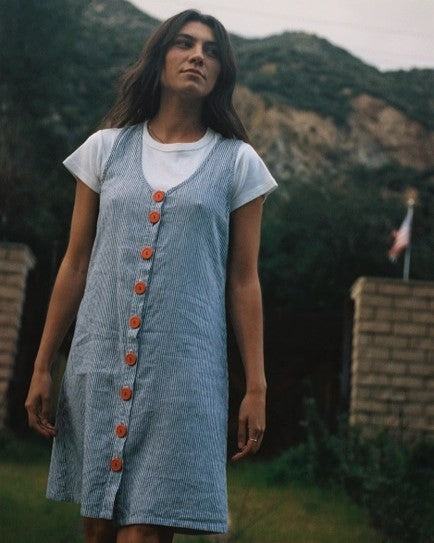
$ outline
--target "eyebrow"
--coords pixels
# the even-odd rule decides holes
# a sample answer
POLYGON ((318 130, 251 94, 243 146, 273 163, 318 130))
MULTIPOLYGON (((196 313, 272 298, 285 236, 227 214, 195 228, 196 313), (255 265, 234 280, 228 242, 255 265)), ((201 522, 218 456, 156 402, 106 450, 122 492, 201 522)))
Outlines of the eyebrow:
MULTIPOLYGON (((181 33, 177 34, 176 38, 182 37, 187 38, 193 41, 197 41, 197 38, 189 34, 185 33, 181 33)), ((204 42, 207 44, 218 45, 216 41, 211 40, 204 42)))

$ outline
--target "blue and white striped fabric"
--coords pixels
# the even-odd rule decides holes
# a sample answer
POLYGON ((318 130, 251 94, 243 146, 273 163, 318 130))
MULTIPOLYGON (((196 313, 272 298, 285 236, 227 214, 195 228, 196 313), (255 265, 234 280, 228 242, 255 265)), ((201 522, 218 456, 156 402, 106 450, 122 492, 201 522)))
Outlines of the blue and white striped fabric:
POLYGON ((82 516, 111 519, 118 525, 145 523, 175 527, 179 531, 225 532, 227 528, 226 466, 227 388, 225 289, 231 191, 235 160, 240 142, 226 139, 219 141, 208 157, 191 177, 164 193, 156 194, 143 177, 141 162, 143 124, 122 129, 106 166, 102 184, 98 225, 84 296, 79 310, 74 337, 60 396, 57 420, 59 435, 54 441, 47 493, 48 498, 80 502, 82 516))

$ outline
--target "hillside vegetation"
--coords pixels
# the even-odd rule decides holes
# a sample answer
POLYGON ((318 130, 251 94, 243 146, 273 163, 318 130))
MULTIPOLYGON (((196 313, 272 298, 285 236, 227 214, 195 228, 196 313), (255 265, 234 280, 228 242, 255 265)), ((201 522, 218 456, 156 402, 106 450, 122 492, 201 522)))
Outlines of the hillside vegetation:
POLYGON ((239 60, 241 82, 264 97, 268 103, 284 103, 295 108, 314 111, 326 117, 331 117, 339 123, 345 123, 352 110, 351 99, 355 96, 366 93, 387 101, 391 105, 400 109, 410 117, 430 128, 434 128, 434 110, 432 102, 432 91, 434 84, 434 70, 418 70, 383 73, 359 60, 346 51, 317 36, 299 32, 287 32, 283 34, 262 39, 246 40, 238 38, 234 40, 239 60))

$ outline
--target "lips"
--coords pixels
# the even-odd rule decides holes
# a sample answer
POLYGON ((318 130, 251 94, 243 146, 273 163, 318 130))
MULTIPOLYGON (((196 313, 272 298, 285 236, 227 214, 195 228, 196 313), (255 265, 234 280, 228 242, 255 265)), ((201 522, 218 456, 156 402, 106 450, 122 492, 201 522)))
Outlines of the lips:
POLYGON ((205 78, 204 74, 200 71, 195 69, 189 68, 191 69, 183 70, 183 73, 189 73, 197 75, 205 79, 205 78))

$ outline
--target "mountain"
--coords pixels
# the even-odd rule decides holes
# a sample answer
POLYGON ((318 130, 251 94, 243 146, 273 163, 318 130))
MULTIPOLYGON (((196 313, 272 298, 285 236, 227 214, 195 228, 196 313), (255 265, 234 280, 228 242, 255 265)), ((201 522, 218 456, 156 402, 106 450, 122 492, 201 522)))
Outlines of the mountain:
POLYGON ((334 176, 355 166, 374 168, 395 164, 424 171, 434 166, 434 102, 431 95, 434 84, 434 70, 383 73, 363 63, 345 51, 316 36, 300 33, 288 33, 259 40, 236 40, 242 86, 237 95, 237 104, 248 126, 256 147, 274 168, 274 172, 279 178, 295 180, 306 179, 327 172, 334 176))
POLYGON ((361 93, 351 99, 345 123, 339 123, 331 116, 324 116, 313 110, 295 108, 281 102, 275 102, 267 105, 267 100, 261 94, 253 92, 247 87, 238 87, 236 97, 236 104, 248 128, 254 145, 270 166, 275 176, 282 180, 299 181, 322 175, 336 176, 342 174, 350 168, 358 166, 377 168, 395 164, 417 170, 426 170, 434 167, 434 132, 422 123, 411 118, 385 100, 366 93, 361 93))

